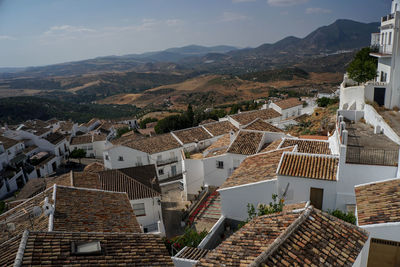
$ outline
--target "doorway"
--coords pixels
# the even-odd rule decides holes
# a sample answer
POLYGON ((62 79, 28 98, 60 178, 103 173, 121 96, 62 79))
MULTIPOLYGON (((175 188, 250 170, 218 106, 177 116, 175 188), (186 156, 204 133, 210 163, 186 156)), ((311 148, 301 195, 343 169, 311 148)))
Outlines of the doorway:
POLYGON ((316 208, 322 210, 323 200, 323 195, 324 189, 318 188, 310 188, 310 201, 311 205, 312 205, 316 208))
POLYGON ((370 246, 368 260, 368 267, 373 266, 387 267, 391 267, 400 266, 400 242, 391 241, 372 238, 370 242, 370 246))
POLYGON ((374 103, 375 101, 378 105, 383 106, 385 101, 385 94, 386 88, 374 88, 374 103))

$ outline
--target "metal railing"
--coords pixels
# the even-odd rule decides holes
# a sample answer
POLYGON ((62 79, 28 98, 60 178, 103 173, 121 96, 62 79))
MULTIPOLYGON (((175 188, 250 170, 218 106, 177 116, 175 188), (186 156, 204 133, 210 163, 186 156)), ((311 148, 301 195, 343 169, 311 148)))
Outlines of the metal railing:
POLYGON ((385 22, 390 20, 393 19, 394 19, 395 15, 395 13, 391 13, 393 14, 390 14, 386 16, 384 16, 381 18, 381 22, 385 22))
POLYGON ((347 146, 346 157, 346 163, 357 164, 371 165, 394 166, 398 166, 398 162, 399 150, 371 149, 366 149, 361 147, 347 146))
POLYGON ((393 49, 393 45, 389 45, 385 44, 386 45, 380 45, 379 48, 379 53, 386 54, 392 54, 393 49))

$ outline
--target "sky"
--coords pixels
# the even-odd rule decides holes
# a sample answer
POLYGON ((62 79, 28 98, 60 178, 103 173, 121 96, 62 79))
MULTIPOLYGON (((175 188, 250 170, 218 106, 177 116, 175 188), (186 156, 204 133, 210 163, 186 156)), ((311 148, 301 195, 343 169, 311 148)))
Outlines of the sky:
POLYGON ((111 55, 122 55, 155 51, 193 44, 209 46, 218 45, 232 45, 238 47, 256 47, 264 43, 272 43, 288 36, 304 37, 318 27, 331 24, 338 19, 350 19, 363 22, 372 22, 379 21, 380 17, 390 13, 391 0, 0 0, 0 67, 38 66, 111 55))

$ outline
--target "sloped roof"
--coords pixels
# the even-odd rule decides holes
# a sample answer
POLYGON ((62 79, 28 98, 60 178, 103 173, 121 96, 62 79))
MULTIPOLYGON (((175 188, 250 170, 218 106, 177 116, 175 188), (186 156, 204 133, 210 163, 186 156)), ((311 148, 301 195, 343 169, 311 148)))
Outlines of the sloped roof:
POLYGON ((267 146, 259 152, 261 153, 277 150, 281 143, 282 143, 282 139, 278 139, 274 141, 267 146))
POLYGON ((121 146, 126 146, 130 148, 151 154, 157 153, 174 149, 180 148, 181 146, 177 140, 169 133, 167 134, 157 135, 157 136, 145 138, 130 140, 120 143, 121 146))
POLYGON ((174 133, 184 145, 185 144, 193 143, 209 139, 213 138, 212 137, 208 132, 201 127, 193 127, 195 128, 191 128, 177 131, 173 131, 173 135, 174 133))
POLYGON ((18 235, 13 237, 1 244, 0 245, 0 266, 13 266, 19 247, 22 235, 18 235))
POLYGON ((283 155, 281 164, 278 170, 278 175, 298 177, 323 180, 336 181, 337 170, 339 159, 336 157, 321 155, 314 155, 306 154, 292 153, 288 152, 283 155))
POLYGON ((229 133, 231 131, 236 131, 238 130, 233 124, 228 121, 222 121, 220 122, 215 122, 204 124, 203 127, 207 129, 213 136, 218 136, 229 133))
POLYGON ((199 260, 207 255, 210 251, 211 250, 198 248, 190 247, 186 246, 174 257, 179 258, 191 260, 199 260))
POLYGON ((4 149, 6 149, 6 150, 19 143, 21 143, 21 141, 19 141, 5 137, 0 135, 0 142, 3 143, 4 149))
POLYGON ((400 222, 400 179, 393 179, 390 180, 362 185, 355 187, 355 191, 357 207, 358 224, 361 226, 373 224, 396 222, 400 222))
POLYGON ((228 150, 229 153, 247 155, 252 155, 257 153, 261 142, 263 137, 263 133, 261 132, 244 131, 240 131, 231 145, 228 150))
POLYGON ((248 223, 223 242, 215 249, 202 258, 196 266, 259 266, 263 265, 270 266, 321 266, 352 266, 368 238, 368 233, 362 229, 310 207, 301 212, 284 212, 257 217, 248 223))
POLYGON ((278 112, 272 109, 266 109, 262 110, 259 110, 244 112, 238 114, 232 115, 230 115, 231 118, 238 122, 242 125, 246 125, 250 123, 256 119, 259 118, 263 120, 269 120, 275 118, 277 118, 281 116, 278 112))
MULTIPOLYGON (((65 266, 69 265, 78 266, 122 265, 135 266, 174 266, 166 248, 161 238, 155 235, 134 233, 112 233, 58 232, 26 232, 27 237, 26 244, 21 244, 24 248, 24 252, 22 256, 22 265, 25 266, 65 266), (95 255, 74 255, 71 250, 71 243, 77 244, 90 242, 99 241, 102 253, 95 255)), ((15 245, 9 248, 16 252, 15 245)), ((12 266, 14 261, 9 260, 12 266)), ((14 242, 19 245, 21 242, 14 242)))
POLYGON ((257 119, 248 125, 243 128, 243 129, 250 130, 262 131, 269 132, 283 132, 282 130, 276 127, 271 124, 264 121, 258 118, 259 119, 257 119))
POLYGON ((89 232, 134 232, 139 233, 141 231, 126 193, 120 193, 89 189, 57 186, 55 204, 55 210, 53 226, 53 231, 89 232))
POLYGON ((71 172, 71 186, 85 188, 99 189, 103 189, 101 186, 100 179, 99 181, 99 176, 97 173, 89 172, 71 172))
POLYGON ((330 155, 331 151, 329 147, 329 143, 324 141, 311 140, 293 139, 285 139, 283 143, 282 143, 280 147, 282 148, 290 146, 296 146, 297 144, 298 148, 297 152, 301 153, 318 154, 323 154, 330 155))
POLYGON ((303 103, 296 98, 287 98, 289 99, 281 100, 273 103, 275 104, 280 107, 280 108, 284 110, 284 109, 288 109, 294 107, 302 105, 303 103))
POLYGON ((240 165, 232 174, 231 176, 227 178, 220 188, 221 189, 236 186, 259 182, 276 178, 276 172, 283 153, 286 151, 292 151, 294 148, 287 148, 260 154, 259 154, 246 158, 240 165))
POLYGON ((211 157, 219 155, 226 153, 227 150, 230 144, 230 134, 226 134, 219 138, 219 139, 206 149, 205 149, 203 153, 205 156, 206 157, 211 157))
POLYGON ((104 164, 98 162, 94 162, 88 165, 84 168, 84 172, 93 172, 98 173, 96 172, 104 171, 105 169, 104 164))
POLYGON ((92 143, 92 140, 93 138, 91 134, 87 134, 87 135, 76 136, 71 138, 70 145, 76 145, 87 144, 92 143))
POLYGON ((152 198, 161 195, 161 189, 157 177, 156 170, 154 165, 148 165, 144 166, 134 167, 122 169, 106 170, 108 171, 99 172, 99 177, 102 189, 106 190, 122 192, 126 192, 131 200, 135 199, 152 198))
POLYGON ((45 139, 52 144, 55 145, 59 144, 61 141, 65 140, 65 136, 61 134, 56 132, 57 133, 52 133, 48 135, 45 139))

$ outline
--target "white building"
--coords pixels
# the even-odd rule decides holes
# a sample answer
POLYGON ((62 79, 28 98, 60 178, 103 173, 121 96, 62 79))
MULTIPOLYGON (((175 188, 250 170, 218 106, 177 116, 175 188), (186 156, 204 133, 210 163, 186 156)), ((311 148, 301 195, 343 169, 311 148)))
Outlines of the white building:
POLYGON ((70 143, 70 151, 72 151, 76 149, 83 149, 86 153, 86 157, 103 158, 103 152, 105 151, 107 142, 107 136, 104 134, 99 134, 91 133, 93 134, 89 134, 72 137, 70 143))
POLYGON ((173 135, 169 133, 148 138, 142 138, 124 139, 120 144, 117 139, 113 146, 105 150, 103 156, 105 169, 118 169, 144 165, 155 164, 157 167, 158 176, 160 181, 170 178, 173 179, 182 175, 182 158, 183 148, 173 135))
POLYGON ((301 111, 303 107, 303 103, 296 98, 289 98, 287 99, 281 100, 270 104, 270 108, 271 108, 278 112, 282 115, 282 119, 286 119, 290 117, 294 117, 299 116, 301 115, 301 111))

